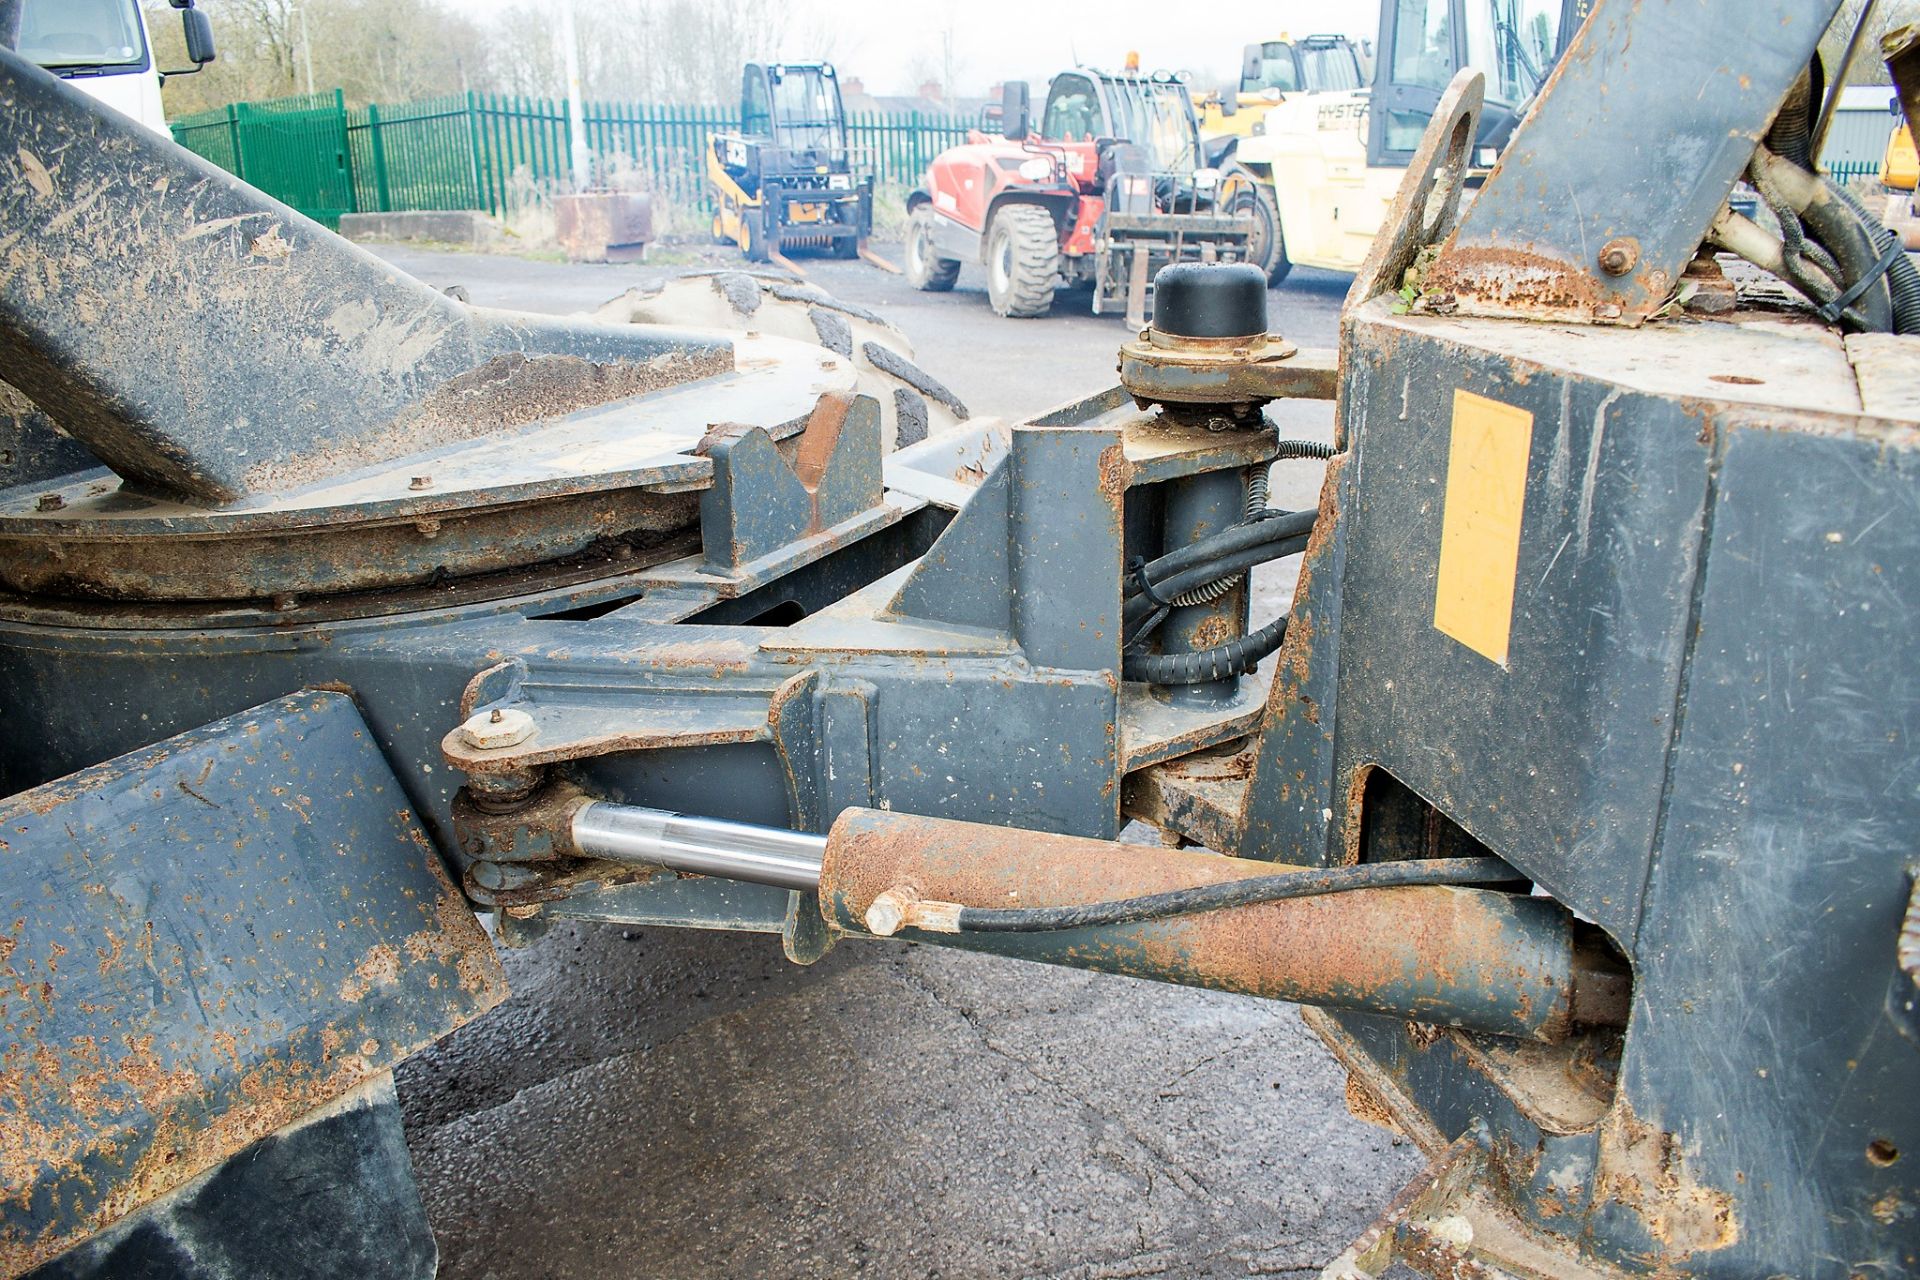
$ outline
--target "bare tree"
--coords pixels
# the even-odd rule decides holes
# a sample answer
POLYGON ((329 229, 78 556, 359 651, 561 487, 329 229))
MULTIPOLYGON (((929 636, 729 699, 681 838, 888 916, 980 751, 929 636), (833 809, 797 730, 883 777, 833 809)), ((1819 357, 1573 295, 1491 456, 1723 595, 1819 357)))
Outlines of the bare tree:
MULTIPOLYGON (((1847 78, 1849 84, 1885 84, 1891 81, 1880 51, 1880 41, 1889 31, 1920 20, 1920 0, 1880 0, 1847 78)), ((1865 10, 1868 0, 1846 0, 1821 44, 1821 52, 1830 74, 1835 74, 1849 38, 1865 10)))
MULTIPOLYGON (((782 0, 604 0, 578 12, 583 93, 589 98, 700 103, 727 102, 738 98, 741 66, 749 60, 822 58, 831 55, 831 43, 821 31, 796 25, 782 0)), ((494 84, 500 91, 548 96, 559 92, 560 56, 551 4, 523 0, 502 12, 491 25, 494 84)))
MULTIPOLYGON (((240 100, 276 97, 298 92, 296 0, 226 0, 213 15, 219 59, 199 74, 169 80, 164 94, 169 114, 179 115, 240 100)), ((147 16, 161 67, 186 66, 179 14, 162 0, 146 0, 147 16)))
MULTIPOLYGON (((518 0, 482 26, 450 0, 224 0, 210 7, 220 58, 202 74, 170 80, 165 94, 169 113, 179 115, 239 100, 258 100, 299 93, 311 58, 315 87, 322 92, 340 88, 349 104, 390 103, 472 89, 554 98, 564 92, 557 15, 551 0, 518 0), (303 25, 312 48, 301 44, 303 25)), ((583 92, 591 99, 718 103, 737 100, 742 65, 746 60, 829 58, 833 45, 823 29, 793 21, 784 0, 599 0, 578 12, 583 92)), ((162 65, 185 65, 178 15, 163 0, 145 0, 162 65)))

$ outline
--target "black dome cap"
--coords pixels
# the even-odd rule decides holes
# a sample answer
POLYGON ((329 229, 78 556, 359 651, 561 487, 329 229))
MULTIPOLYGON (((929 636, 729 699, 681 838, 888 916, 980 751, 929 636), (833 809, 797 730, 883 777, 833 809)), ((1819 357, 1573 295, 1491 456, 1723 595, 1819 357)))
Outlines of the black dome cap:
POLYGON ((1251 338, 1267 331, 1267 282, 1260 268, 1245 263, 1223 264, 1180 263, 1162 268, 1155 277, 1153 329, 1171 336, 1198 338, 1251 338))

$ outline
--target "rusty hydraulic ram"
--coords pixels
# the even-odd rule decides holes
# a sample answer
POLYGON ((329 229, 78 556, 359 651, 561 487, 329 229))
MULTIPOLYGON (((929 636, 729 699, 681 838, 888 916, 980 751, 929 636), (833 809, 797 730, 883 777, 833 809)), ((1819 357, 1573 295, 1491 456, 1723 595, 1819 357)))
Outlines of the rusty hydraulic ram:
POLYGON ((573 810, 570 835, 575 851, 589 858, 817 891, 826 923, 839 932, 858 935, 909 933, 916 939, 1043 962, 1297 1002, 1375 1012, 1524 1039, 1558 1041, 1576 1024, 1624 1022, 1623 978, 1587 964, 1578 953, 1570 914, 1548 899, 1452 886, 1366 888, 1130 922, 1016 932, 974 931, 965 926, 966 909, 1070 907, 1317 869, 860 809, 845 811, 825 837, 594 801, 573 810))

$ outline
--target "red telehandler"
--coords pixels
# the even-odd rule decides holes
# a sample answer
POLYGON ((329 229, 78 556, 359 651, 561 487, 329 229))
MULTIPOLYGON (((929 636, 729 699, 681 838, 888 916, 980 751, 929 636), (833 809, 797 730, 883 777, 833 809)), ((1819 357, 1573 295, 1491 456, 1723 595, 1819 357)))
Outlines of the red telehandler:
POLYGON ((1224 262, 1245 260, 1257 215, 1266 208, 1243 171, 1219 169, 1208 163, 1187 85, 1167 73, 1108 73, 1082 68, 1054 76, 1037 130, 1033 127, 1028 86, 1014 81, 1005 86, 999 138, 983 134, 936 157, 922 185, 910 194, 906 273, 915 287, 928 291, 951 290, 967 261, 985 265, 991 306, 1002 316, 1032 318, 1049 313, 1056 288, 1091 283, 1095 314, 1125 310, 1134 328, 1144 324, 1151 308, 1151 281, 1159 268, 1179 261, 1224 262))

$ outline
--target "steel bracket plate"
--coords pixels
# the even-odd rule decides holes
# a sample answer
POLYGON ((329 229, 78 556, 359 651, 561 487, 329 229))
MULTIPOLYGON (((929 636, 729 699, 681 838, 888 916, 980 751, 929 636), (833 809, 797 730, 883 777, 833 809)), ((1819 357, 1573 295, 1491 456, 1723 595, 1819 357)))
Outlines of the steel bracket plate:
POLYGON ((416 815, 349 695, 308 691, 266 704, 12 797, 0 806, 0 1209, 0 1274, 32 1267, 407 1057, 505 998, 505 984, 485 935, 446 879, 416 815))

